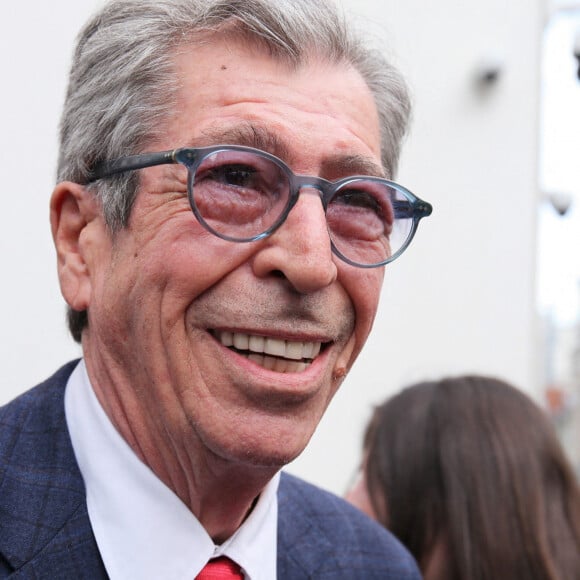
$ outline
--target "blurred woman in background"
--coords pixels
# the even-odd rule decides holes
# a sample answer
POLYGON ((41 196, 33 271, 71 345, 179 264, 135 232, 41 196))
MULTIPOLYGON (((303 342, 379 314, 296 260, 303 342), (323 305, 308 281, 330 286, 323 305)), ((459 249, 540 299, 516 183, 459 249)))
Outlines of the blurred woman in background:
POLYGON ((415 556, 426 580, 580 580, 580 490, 572 469, 545 413, 522 392, 502 381, 482 376, 465 376, 417 384, 404 390, 378 407, 366 429, 361 477, 347 495, 349 500, 393 532, 415 556))

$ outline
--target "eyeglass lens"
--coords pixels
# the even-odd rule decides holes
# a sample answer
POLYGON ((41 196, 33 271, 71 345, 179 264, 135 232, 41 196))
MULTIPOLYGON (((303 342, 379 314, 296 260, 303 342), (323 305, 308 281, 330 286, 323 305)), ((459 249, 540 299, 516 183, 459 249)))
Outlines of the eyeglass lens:
MULTIPOLYGON (((196 216, 208 229, 222 238, 234 241, 249 241, 277 226, 287 210, 292 194, 292 176, 288 169, 269 158, 255 153, 231 149, 214 152, 204 157, 196 168, 190 189, 191 205, 196 216)), ((371 265, 383 262, 400 250, 411 234, 413 222, 409 201, 403 192, 378 179, 354 178, 337 183, 334 187, 326 208, 327 227, 335 249, 346 259, 360 265, 371 265)))

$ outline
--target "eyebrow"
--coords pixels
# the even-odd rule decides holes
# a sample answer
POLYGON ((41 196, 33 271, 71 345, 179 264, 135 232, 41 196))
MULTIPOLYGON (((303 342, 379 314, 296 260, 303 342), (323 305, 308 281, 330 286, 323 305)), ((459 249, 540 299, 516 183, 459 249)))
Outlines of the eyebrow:
MULTIPOLYGON (((267 128, 250 122, 245 122, 231 127, 214 127, 204 130, 201 136, 194 139, 188 146, 196 147, 223 144, 238 145, 256 148, 274 155, 289 164, 292 156, 288 148, 277 135, 267 128)), ((378 164, 371 158, 363 155, 351 154, 332 154, 322 160, 320 172, 322 176, 327 176, 335 178, 353 175, 360 175, 385 177, 385 172, 382 166, 378 164)))
POLYGON ((285 144, 281 141, 275 133, 264 127, 249 122, 245 122, 231 127, 216 127, 207 129, 202 132, 202 136, 194 140, 192 146, 196 147, 209 145, 222 144, 237 145, 251 147, 265 151, 283 160, 289 159, 290 155, 289 151, 285 144))
POLYGON ((385 173, 384 169, 370 158, 362 155, 334 155, 323 160, 321 169, 323 175, 331 175, 346 176, 357 175, 379 177, 385 178, 385 173))

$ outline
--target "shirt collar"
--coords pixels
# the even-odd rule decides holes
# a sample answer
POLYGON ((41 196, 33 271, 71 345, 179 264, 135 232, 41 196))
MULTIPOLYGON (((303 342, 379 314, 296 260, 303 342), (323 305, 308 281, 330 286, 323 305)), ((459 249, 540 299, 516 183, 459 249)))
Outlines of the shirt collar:
POLYGON ((99 403, 90 384, 84 361, 80 361, 68 381, 65 396, 66 418, 76 458, 85 483, 89 518, 104 563, 111 580, 172 578, 172 580, 192 580, 212 556, 227 555, 243 568, 247 580, 272 580, 276 578, 277 542, 277 491, 280 475, 276 475, 266 486, 252 512, 235 534, 220 546, 216 546, 201 524, 188 508, 136 455, 116 430, 99 403))

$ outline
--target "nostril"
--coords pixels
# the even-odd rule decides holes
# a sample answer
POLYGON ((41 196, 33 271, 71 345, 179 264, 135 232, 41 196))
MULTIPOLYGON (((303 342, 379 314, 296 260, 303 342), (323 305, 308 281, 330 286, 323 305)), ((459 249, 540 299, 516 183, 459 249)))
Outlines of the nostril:
POLYGON ((286 278, 285 274, 280 270, 274 270, 271 272, 272 276, 273 276, 277 278, 286 278))

